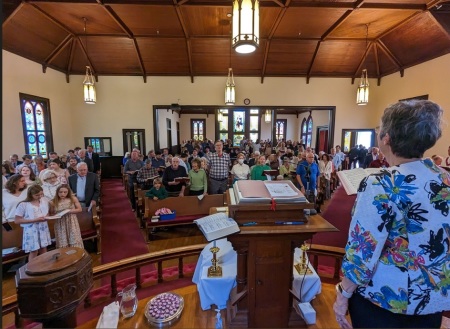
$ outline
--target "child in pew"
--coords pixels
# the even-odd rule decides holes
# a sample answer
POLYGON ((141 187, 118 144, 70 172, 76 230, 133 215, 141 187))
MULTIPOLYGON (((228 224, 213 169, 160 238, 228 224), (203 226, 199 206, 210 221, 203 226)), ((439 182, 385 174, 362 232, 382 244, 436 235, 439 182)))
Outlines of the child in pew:
POLYGON ((15 213, 15 223, 20 224, 23 228, 23 236, 22 249, 27 253, 29 253, 28 262, 47 251, 47 247, 52 243, 46 217, 49 212, 49 200, 44 195, 42 187, 38 185, 33 185, 28 189, 26 199, 18 204, 15 213))
POLYGON ((168 197, 168 193, 164 186, 162 184, 162 179, 160 178, 155 178, 153 181, 153 186, 150 190, 146 192, 145 196, 151 198, 156 201, 157 200, 162 200, 168 197))
POLYGON ((54 226, 56 242, 56 247, 58 248, 73 247, 84 248, 81 232, 76 214, 82 211, 81 206, 77 198, 73 195, 71 190, 67 184, 63 184, 57 188, 55 197, 50 202, 50 214, 52 215, 70 208, 70 212, 64 215, 60 218, 55 219, 55 224, 54 226))

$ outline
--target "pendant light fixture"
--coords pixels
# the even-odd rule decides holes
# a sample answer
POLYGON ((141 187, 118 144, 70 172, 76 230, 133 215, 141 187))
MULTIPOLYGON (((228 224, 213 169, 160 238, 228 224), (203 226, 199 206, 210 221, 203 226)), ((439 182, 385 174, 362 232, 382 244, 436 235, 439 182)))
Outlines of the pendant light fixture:
MULTIPOLYGON (((83 82, 84 96, 84 100, 86 104, 96 104, 96 91, 94 83, 94 80, 90 66, 86 66, 86 72, 85 77, 83 82)), ((87 39, 86 24, 87 20, 84 16, 83 18, 84 22, 84 28, 86 47, 86 56, 88 56, 87 48, 87 39)))
MULTIPOLYGON (((369 99, 369 85, 367 69, 363 69, 358 89, 357 90, 357 99, 356 101, 358 105, 365 105, 368 103, 369 99)), ((368 32, 369 24, 366 24, 366 50, 364 54, 363 63, 364 64, 366 59, 368 40, 368 32)))
POLYGON ((235 85, 234 80, 233 71, 231 67, 231 44, 230 42, 229 62, 228 76, 227 78, 225 90, 225 104, 228 105, 234 105, 235 103, 235 85))
POLYGON ((254 52, 259 45, 259 0, 233 0, 233 7, 232 42, 233 49, 235 47, 236 52, 245 54, 254 52))
POLYGON ((264 116, 265 120, 266 123, 270 123, 272 120, 271 116, 271 112, 268 108, 265 112, 264 116))

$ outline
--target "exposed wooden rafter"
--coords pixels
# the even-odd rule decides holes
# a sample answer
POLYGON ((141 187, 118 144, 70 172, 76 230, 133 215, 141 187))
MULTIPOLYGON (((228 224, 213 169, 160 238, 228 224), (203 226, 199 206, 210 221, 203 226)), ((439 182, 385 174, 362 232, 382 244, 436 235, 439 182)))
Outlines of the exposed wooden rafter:
MULTIPOLYGON (((194 78, 192 61, 191 46, 189 38, 189 35, 184 21, 182 13, 180 9, 181 4, 176 1, 178 0, 173 0, 178 19, 181 25, 186 41, 186 48, 188 59, 190 74, 192 84, 194 82, 194 78)), ((179 1, 183 3, 188 2, 186 1, 179 1)))

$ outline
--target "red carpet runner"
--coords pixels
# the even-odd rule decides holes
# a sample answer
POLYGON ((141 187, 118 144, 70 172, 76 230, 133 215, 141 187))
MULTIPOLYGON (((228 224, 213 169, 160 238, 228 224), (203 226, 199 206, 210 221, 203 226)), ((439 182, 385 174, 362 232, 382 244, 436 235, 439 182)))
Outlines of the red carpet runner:
POLYGON ((148 248, 135 217, 135 213, 131 211, 131 207, 125 191, 124 191, 121 179, 106 179, 102 181, 102 216, 101 220, 102 224, 102 264, 103 264, 138 255, 143 254, 148 252, 148 248))

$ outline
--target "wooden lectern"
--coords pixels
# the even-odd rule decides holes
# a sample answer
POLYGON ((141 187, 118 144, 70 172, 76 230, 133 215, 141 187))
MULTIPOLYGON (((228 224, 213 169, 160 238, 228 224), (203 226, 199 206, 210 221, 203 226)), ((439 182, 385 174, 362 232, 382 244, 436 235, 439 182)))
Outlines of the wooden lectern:
POLYGON ((251 219, 259 224, 252 226, 242 226, 239 234, 228 236, 228 239, 237 253, 237 288, 231 294, 227 309, 227 321, 230 327, 271 328, 286 328, 290 326, 298 326, 305 323, 296 314, 292 306, 292 297, 290 293, 293 277, 293 257, 294 249, 301 246, 305 240, 310 239, 315 233, 320 232, 339 231, 318 214, 304 219, 306 223, 299 225, 274 225, 276 221, 289 220, 289 213, 293 211, 292 207, 296 208, 296 220, 303 216, 303 209, 311 208, 310 204, 283 205, 278 204, 275 211, 270 209, 271 204, 255 204, 252 212, 252 205, 247 204, 241 208, 237 205, 230 206, 230 215, 240 224, 247 222, 251 219), (257 215, 262 214, 262 209, 266 209, 262 217, 259 221, 257 215), (239 214, 234 218, 233 214, 239 214))

